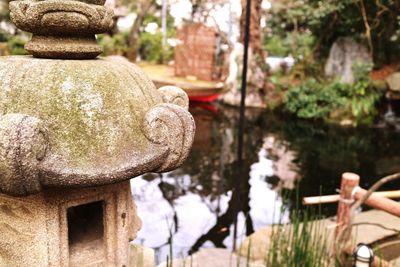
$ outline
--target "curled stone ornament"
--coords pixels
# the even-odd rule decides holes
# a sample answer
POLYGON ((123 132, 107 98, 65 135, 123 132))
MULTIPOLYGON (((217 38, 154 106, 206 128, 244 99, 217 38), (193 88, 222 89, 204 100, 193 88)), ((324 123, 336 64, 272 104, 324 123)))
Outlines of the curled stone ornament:
POLYGON ((0 192, 15 196, 24 196, 36 193, 41 190, 41 186, 39 176, 39 164, 45 157, 48 146, 48 137, 46 129, 40 119, 21 114, 7 114, 0 117, 0 192))
POLYGON ((194 139, 195 127, 194 119, 188 111, 181 107, 174 104, 160 104, 151 109, 146 115, 143 124, 144 133, 147 139, 153 143, 160 144, 167 147, 169 151, 169 154, 159 167, 154 171, 159 172, 164 172, 172 170, 182 165, 188 155, 194 139))
POLYGON ((164 103, 174 104, 184 108, 188 111, 189 105, 189 99, 187 94, 181 88, 174 86, 164 86, 160 88, 157 91, 161 93, 162 97, 164 103))

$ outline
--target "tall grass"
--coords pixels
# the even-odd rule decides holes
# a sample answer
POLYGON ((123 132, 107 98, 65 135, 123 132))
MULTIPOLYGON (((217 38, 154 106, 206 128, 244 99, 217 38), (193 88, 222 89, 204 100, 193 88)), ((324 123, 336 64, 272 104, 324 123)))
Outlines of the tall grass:
MULTIPOLYGON (((274 266, 287 267, 325 267, 330 265, 332 259, 329 255, 328 236, 321 214, 321 206, 318 206, 318 210, 312 209, 302 211, 299 207, 299 191, 297 187, 296 192, 296 200, 295 207, 290 216, 290 224, 278 224, 273 226, 270 238, 270 244, 265 263, 268 267, 274 266)), ((283 200, 287 206, 288 195, 284 195, 283 200)))
POLYGON ((318 216, 310 215, 310 212, 301 212, 297 210, 293 212, 290 225, 279 225, 273 226, 271 237, 271 242, 267 256, 266 262, 266 266, 297 267, 323 267, 328 266, 330 261, 329 250, 327 243, 327 235, 322 222, 317 220, 318 216))

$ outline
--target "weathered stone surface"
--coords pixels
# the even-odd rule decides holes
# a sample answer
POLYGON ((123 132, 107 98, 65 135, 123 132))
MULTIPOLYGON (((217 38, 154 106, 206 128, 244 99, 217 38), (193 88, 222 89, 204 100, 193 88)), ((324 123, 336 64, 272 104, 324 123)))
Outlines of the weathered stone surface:
POLYGON ((47 150, 48 142, 47 132, 42 122, 34 117, 18 114, 8 114, 0 117, 0 173, 1 177, 0 182, 0 192, 15 195, 24 195, 38 193, 41 189, 39 178, 39 163, 45 156, 47 150))
POLYGON ((68 59, 83 59, 94 58, 99 55, 102 51, 95 38, 95 34, 107 32, 113 28, 113 11, 103 6, 105 0, 67 1, 52 0, 38 1, 33 1, 25 0, 23 1, 14 1, 10 2, 10 17, 17 27, 25 31, 33 33, 33 38, 26 46, 27 51, 36 57, 68 59))
MULTIPOLYGON (((263 261, 249 262, 247 258, 239 256, 226 249, 214 248, 209 248, 205 249, 202 249, 191 256, 184 259, 173 259, 172 266, 177 267, 183 267, 187 266, 196 267, 227 267, 231 266, 238 267, 265 267, 265 263, 263 261)), ((158 267, 164 267, 171 266, 165 262, 158 265, 158 267)))
POLYGON ((264 227, 251 235, 244 240, 240 246, 238 250, 238 255, 244 257, 248 257, 252 260, 258 260, 263 261, 267 258, 267 254, 269 250, 271 242, 272 231, 272 227, 264 227))
POLYGON ((325 75, 339 78, 341 82, 346 83, 354 83, 354 76, 352 68, 356 64, 368 64, 372 63, 372 59, 370 54, 366 46, 355 42, 352 38, 348 37, 339 37, 332 46, 329 55, 328 59, 325 66, 325 75))
POLYGON ((106 3, 106 0, 77 0, 83 2, 90 4, 103 5, 106 3))
POLYGON ((64 59, 90 59, 95 58, 102 53, 102 48, 98 45, 94 36, 88 37, 75 37, 53 36, 48 36, 34 35, 31 40, 25 45, 25 49, 31 54, 36 57, 41 58, 64 59))
POLYGON ((193 142, 194 137, 195 125, 193 117, 186 115, 187 111, 184 109, 172 104, 162 104, 155 107, 147 113, 143 126, 145 135, 151 142, 162 145, 169 148, 169 153, 160 167, 154 171, 163 172, 170 171, 183 164, 184 160, 188 157, 189 149, 193 142))
MULTIPOLYGON (((77 187, 102 185, 126 180, 146 172, 170 170, 179 166, 186 158, 193 141, 195 125, 192 117, 186 109, 174 104, 163 104, 162 96, 148 78, 136 65, 126 62, 103 59, 79 61, 71 61, 40 59, 33 59, 29 57, 5 57, 0 62, 0 114, 20 114, 41 120, 48 133, 48 149, 45 157, 37 163, 39 183, 28 190, 21 187, 10 187, 6 181, 20 179, 9 176, 0 176, 1 191, 21 195, 36 192, 42 187, 77 187)), ((1 173, 13 173, 13 169, 3 164, 0 168, 1 173)))
POLYGON ((56 0, 34 1, 23 0, 25 1, 14 1, 10 2, 10 15, 12 20, 19 29, 40 35, 53 35, 76 36, 83 36, 105 32, 111 29, 113 24, 113 11, 102 6, 97 5, 93 5, 79 1, 62 1, 56 0))
MULTIPOLYGON (((183 163, 193 142, 195 127, 194 121, 188 110, 188 98, 182 90, 175 88, 167 92, 163 90, 158 91, 146 75, 135 65, 125 61, 108 59, 86 60, 62 60, 36 59, 29 57, 5 57, 0 59, 0 233, 0 266, 63 266, 67 267, 94 266, 137 266, 137 255, 130 255, 130 245, 141 225, 131 196, 129 179, 146 172, 158 172, 171 170, 183 163)), ((26 46, 27 50, 37 57, 67 59, 93 59, 101 52, 93 35, 111 29, 112 12, 102 7, 104 0, 63 1, 57 0, 25 0, 10 2, 11 16, 19 28, 33 33, 33 38, 26 46)))
POLYGON ((400 218, 379 210, 371 210, 369 211, 360 213, 355 216, 354 224, 360 224, 353 228, 353 233, 355 240, 355 244, 361 243, 370 244, 388 237, 395 235, 396 231, 383 229, 376 225, 383 225, 389 229, 400 231, 400 218))
POLYGON ((396 72, 392 74, 391 74, 386 80, 388 84, 390 90, 398 92, 400 92, 400 72, 396 72))
MULTIPOLYGON (((129 241, 133 239, 141 226, 141 222, 136 213, 135 206, 132 200, 129 181, 122 183, 95 188, 45 191, 37 195, 21 198, 15 198, 0 194, 0 231, 2 235, 0 239, 0 266, 60 266, 64 267, 87 266, 136 266, 130 265, 129 252, 129 241), (104 232, 95 237, 89 233, 75 242, 70 242, 71 234, 74 230, 68 220, 68 212, 69 208, 101 201, 103 204, 103 218, 99 218, 104 228, 104 232)), ((94 220, 78 226, 87 228, 94 227, 94 220)))
POLYGON ((398 258, 397 259, 392 261, 391 264, 395 267, 400 267, 400 257, 398 258))
POLYGON ((150 248, 148 248, 135 244, 130 244, 130 266, 133 267, 154 267, 155 265, 155 259, 154 250, 150 248))
POLYGON ((160 88, 157 90, 161 93, 162 97, 164 103, 168 103, 177 105, 187 109, 189 108, 189 100, 188 96, 185 91, 178 87, 174 86, 164 86, 160 88))

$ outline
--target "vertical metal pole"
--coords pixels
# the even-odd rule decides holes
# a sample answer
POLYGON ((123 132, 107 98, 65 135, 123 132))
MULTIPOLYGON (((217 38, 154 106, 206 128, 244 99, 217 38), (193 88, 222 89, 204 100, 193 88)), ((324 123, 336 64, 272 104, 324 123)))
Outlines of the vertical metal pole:
MULTIPOLYGON (((250 38, 250 29, 251 7, 251 0, 247 0, 246 7, 245 29, 244 40, 244 46, 243 65, 242 74, 241 91, 240 114, 239 120, 238 139, 237 162, 238 166, 236 184, 235 190, 241 190, 239 188, 241 176, 243 172, 243 139, 245 123, 245 103, 247 84, 248 57, 249 44, 250 38)), ((237 224, 237 218, 238 214, 235 214, 234 225, 233 245, 233 249, 236 250, 237 224)), ((240 196, 238 198, 239 205, 240 203, 240 196)), ((241 195, 238 193, 239 196, 241 195)))

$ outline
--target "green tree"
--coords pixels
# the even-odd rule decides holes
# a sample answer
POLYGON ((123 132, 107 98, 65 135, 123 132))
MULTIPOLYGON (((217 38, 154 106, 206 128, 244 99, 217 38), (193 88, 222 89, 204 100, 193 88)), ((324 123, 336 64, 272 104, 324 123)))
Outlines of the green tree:
POLYGON ((274 3, 267 20, 270 35, 285 38, 292 33, 303 34, 310 34, 315 37, 315 41, 312 46, 314 54, 319 57, 326 57, 333 42, 340 36, 351 36, 367 44, 376 63, 389 63, 397 56, 400 49, 398 42, 400 35, 399 27, 400 1, 386 0, 328 0, 324 1, 314 0, 282 0, 274 3))
MULTIPOLYGON (((156 0, 135 0, 135 6, 136 18, 129 32, 128 39, 128 49, 127 56, 130 61, 136 61, 137 55, 139 48, 139 39, 141 27, 147 14, 153 12, 156 7, 156 0)), ((126 2, 130 3, 133 1, 128 1, 126 2)))

